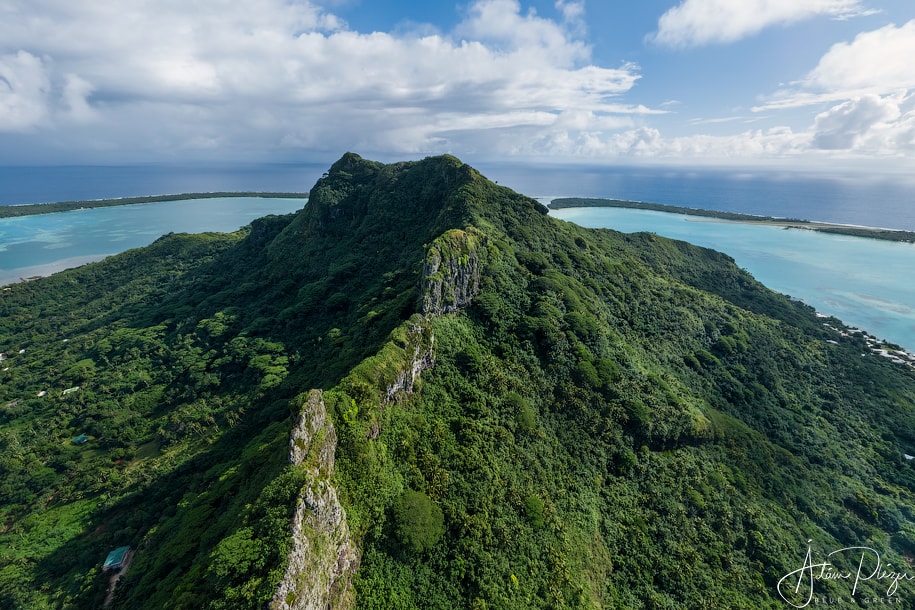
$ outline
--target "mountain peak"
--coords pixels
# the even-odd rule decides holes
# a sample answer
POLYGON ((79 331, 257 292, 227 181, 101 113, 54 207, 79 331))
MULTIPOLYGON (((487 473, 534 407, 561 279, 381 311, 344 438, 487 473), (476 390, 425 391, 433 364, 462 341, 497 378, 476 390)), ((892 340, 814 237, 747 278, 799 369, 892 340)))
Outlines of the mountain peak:
POLYGON ((471 209, 486 199, 484 191, 495 186, 472 168, 451 155, 428 157, 423 160, 386 164, 367 160, 352 152, 346 152, 316 183, 310 192, 309 204, 289 229, 294 232, 329 231, 336 234, 370 231, 407 230, 412 234, 422 233, 426 242, 448 229, 461 227, 469 220, 471 209))
MULTIPOLYGON (((8 446, 0 449, 2 488, 0 586, 2 607, 101 606, 110 579, 97 568, 110 550, 130 545, 137 555, 115 590, 111 608, 416 607, 772 607, 806 603, 779 587, 809 553, 830 557, 837 573, 857 570, 858 560, 830 551, 869 547, 888 565, 905 565, 915 550, 915 473, 907 457, 915 453, 915 377, 867 352, 862 339, 826 331, 812 309, 764 288, 722 254, 651 235, 590 230, 548 217, 537 201, 494 183, 451 155, 384 165, 347 152, 314 186, 309 204, 298 215, 268 217, 233 235, 168 236, 152 246, 11 288, 2 295, 0 348, 28 347, 0 370, 0 424, 8 446)), ((905 603, 905 578, 895 594, 877 579, 856 583, 859 599, 905 603)), ((816 580, 817 594, 851 600, 847 582, 816 580)))

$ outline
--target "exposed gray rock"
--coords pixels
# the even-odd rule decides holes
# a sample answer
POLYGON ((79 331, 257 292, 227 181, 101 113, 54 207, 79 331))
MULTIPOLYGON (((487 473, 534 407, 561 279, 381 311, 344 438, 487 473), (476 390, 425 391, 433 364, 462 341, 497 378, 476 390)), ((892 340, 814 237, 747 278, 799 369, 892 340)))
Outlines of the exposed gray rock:
POLYGON ((321 390, 312 390, 293 427, 289 445, 289 462, 308 470, 309 478, 298 499, 292 522, 293 547, 285 575, 270 604, 271 610, 320 610, 352 607, 351 578, 359 564, 359 554, 351 538, 344 510, 330 481, 333 471, 337 436, 332 423, 328 420, 321 390))
POLYGON ((434 334, 428 319, 424 319, 411 327, 408 337, 409 344, 412 348, 412 357, 407 364, 397 375, 394 381, 386 388, 384 401, 385 405, 395 402, 401 397, 412 394, 416 383, 423 371, 432 368, 435 362, 434 353, 434 334))
MULTIPOLYGON (((293 545, 286 573, 270 604, 271 610, 320 610, 350 608, 354 604, 351 579, 359 563, 359 552, 351 538, 344 510, 331 483, 337 438, 333 424, 328 420, 321 390, 312 390, 294 423, 289 442, 289 463, 308 469, 308 481, 298 499, 292 522, 293 545)), ((434 336, 431 323, 434 318, 467 307, 480 292, 480 248, 486 244, 475 229, 447 231, 427 248, 421 282, 422 317, 415 318, 402 346, 405 358, 385 390, 383 406, 393 403, 413 392, 422 372, 434 366, 434 336)), ((381 432, 377 425, 370 430, 370 439, 381 432)))
MULTIPOLYGON (((290 435, 288 460, 290 464, 299 465, 305 463, 311 452, 318 451, 316 468, 329 467, 329 471, 319 471, 316 476, 329 477, 332 473, 334 464, 336 443, 336 433, 332 423, 328 421, 321 390, 311 390, 301 411, 295 419, 290 435)), ((311 463, 305 466, 311 468, 311 463)))
POLYGON ((481 239, 476 231, 469 229, 465 231, 455 229, 447 232, 435 240, 427 249, 422 274, 422 311, 425 316, 437 316, 456 311, 469 305, 480 290, 480 255, 479 248, 481 239))

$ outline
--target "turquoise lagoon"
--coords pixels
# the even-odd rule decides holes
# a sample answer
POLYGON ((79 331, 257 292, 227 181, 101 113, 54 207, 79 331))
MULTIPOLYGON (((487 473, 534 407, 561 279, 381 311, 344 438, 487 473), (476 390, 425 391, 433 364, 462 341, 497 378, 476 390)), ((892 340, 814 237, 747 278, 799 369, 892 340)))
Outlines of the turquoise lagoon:
MULTIPOLYGON (((723 251, 770 288, 802 300, 824 313, 833 315, 876 336, 915 350, 915 245, 719 221, 676 214, 613 208, 571 208, 552 211, 550 215, 588 227, 609 228, 625 232, 648 231, 723 251)), ((292 213, 304 207, 306 199, 220 198, 122 206, 4 219, 0 219, 0 285, 37 275, 46 275, 137 247, 143 247, 168 232, 233 231, 264 215, 292 213)))
POLYGON ((568 208, 549 212, 552 216, 590 228, 609 228, 624 232, 645 231, 725 252, 757 279, 772 289, 799 299, 825 314, 832 315, 875 336, 898 344, 910 351, 915 350, 915 245, 761 225, 751 225, 677 214, 617 208, 568 208))
POLYGON ((7 284, 38 275, 48 275, 57 271, 102 259, 107 256, 152 243, 157 238, 168 233, 232 232, 262 216, 295 212, 305 205, 307 199, 285 199, 238 197, 161 202, 79 210, 49 214, 0 219, 0 284, 7 284))

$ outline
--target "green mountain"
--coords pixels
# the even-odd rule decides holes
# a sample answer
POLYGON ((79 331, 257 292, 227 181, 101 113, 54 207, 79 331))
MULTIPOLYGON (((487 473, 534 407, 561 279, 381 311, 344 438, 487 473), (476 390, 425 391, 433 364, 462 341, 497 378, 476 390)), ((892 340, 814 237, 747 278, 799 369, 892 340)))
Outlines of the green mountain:
POLYGON ((51 277, 2 289, 0 302, 0 608, 126 608, 782 608, 839 599, 846 605, 913 607, 915 566, 915 410, 915 370, 871 353, 863 337, 762 286, 723 254, 651 235, 589 230, 551 218, 538 202, 492 183, 450 155, 384 166, 347 153, 313 187, 308 206, 294 215, 262 218, 236 234, 167 235, 152 245, 51 277), (101 569, 110 551, 126 546, 128 563, 108 599, 112 572, 101 569))

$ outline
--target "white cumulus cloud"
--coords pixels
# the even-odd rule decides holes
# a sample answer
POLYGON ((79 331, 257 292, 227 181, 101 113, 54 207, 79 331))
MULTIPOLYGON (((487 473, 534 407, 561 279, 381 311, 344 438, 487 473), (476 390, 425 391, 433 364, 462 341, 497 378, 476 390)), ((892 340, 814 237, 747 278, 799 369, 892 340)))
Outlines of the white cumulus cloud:
MULTIPOLYGON (((808 132, 796 132, 786 127, 753 130, 726 136, 699 134, 683 136, 665 136, 657 127, 641 126, 606 133, 557 131, 538 143, 539 150, 546 150, 553 156, 563 158, 592 158, 596 160, 611 158, 631 158, 664 162, 710 163, 714 164, 766 160, 782 160, 810 152, 812 135, 808 132)), ((535 155, 536 149, 516 151, 520 154, 535 155)))
MULTIPOLYGON (((686 133, 676 124, 676 101, 649 108, 631 97, 642 70, 634 63, 599 64, 585 41, 585 3, 581 0, 553 0, 554 18, 545 17, 518 0, 472 0, 461 6, 464 18, 449 32, 421 25, 391 32, 357 32, 317 2, 306 0, 208 0, 207 4, 177 0, 94 0, 85 4, 68 0, 7 0, 0 2, 0 150, 10 158, 25 144, 82 160, 185 159, 333 158, 345 149, 383 158, 448 152, 488 159, 510 156, 580 158, 604 161, 632 158, 666 161, 809 158, 830 158, 844 154, 911 156, 915 151, 915 63, 915 21, 867 32, 831 48, 805 77, 762 101, 755 111, 768 110, 764 128, 726 135, 686 133), (811 106, 806 122, 778 128, 778 110, 811 106)), ((662 17, 657 42, 682 45, 735 39, 767 26, 818 15, 838 17, 864 12, 863 0, 685 0, 662 17)), ((743 112, 729 109, 726 116, 692 124, 735 124, 743 112)))
POLYGON ((901 117, 900 104, 900 96, 884 97, 870 95, 845 102, 817 115, 813 128, 815 146, 822 149, 852 149, 876 128, 885 129, 889 124, 901 117))
POLYGON ((583 2, 557 1, 558 21, 542 17, 513 0, 478 0, 467 5, 464 19, 452 32, 424 34, 353 31, 340 19, 310 1, 271 0, 188 2, 181 0, 95 0, 87 4, 61 0, 7 0, 0 11, 0 130, 53 129, 56 146, 80 146, 88 140, 98 150, 160 151, 208 151, 237 156, 255 150, 278 154, 291 147, 336 153, 343 149, 391 153, 420 153, 459 149, 477 135, 498 135, 506 141, 559 128, 569 115, 593 116, 595 130, 619 123, 618 115, 645 115, 655 110, 621 102, 619 96, 629 91, 640 77, 637 65, 600 66, 591 61, 590 48, 579 37, 583 2))
POLYGON ((29 129, 43 124, 48 115, 47 98, 51 91, 51 84, 44 64, 41 59, 25 51, 19 51, 13 54, 0 55, 0 131, 19 131, 29 129))
POLYGON ((911 154, 915 148, 913 141, 913 110, 915 106, 915 66, 909 58, 915 57, 915 19, 900 26, 891 24, 876 30, 859 33, 852 41, 836 43, 822 56, 817 64, 803 79, 777 92, 763 103, 753 108, 756 112, 793 109, 815 106, 829 106, 817 114, 809 130, 812 148, 816 149, 885 157, 911 154))
POLYGON ((683 0, 680 4, 664 13, 659 19, 657 31, 652 37, 655 42, 668 46, 679 47, 695 46, 713 43, 728 43, 753 35, 770 26, 787 24, 818 16, 828 16, 836 18, 844 18, 868 12, 862 5, 861 0, 683 0))
POLYGON ((852 42, 835 44, 821 59, 807 77, 805 83, 809 88, 835 92, 864 90, 884 92, 902 88, 915 88, 915 19, 899 27, 891 24, 877 30, 861 33, 852 42))
POLYGON ((915 64, 909 59, 915 56, 915 19, 901 26, 891 24, 879 29, 858 34, 852 42, 841 42, 833 45, 812 70, 801 80, 777 92, 762 104, 754 107, 754 111, 794 108, 845 100, 866 95, 884 95, 903 89, 915 89, 915 64))

